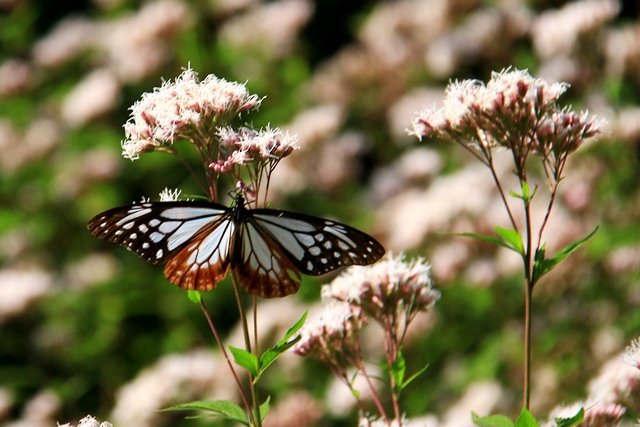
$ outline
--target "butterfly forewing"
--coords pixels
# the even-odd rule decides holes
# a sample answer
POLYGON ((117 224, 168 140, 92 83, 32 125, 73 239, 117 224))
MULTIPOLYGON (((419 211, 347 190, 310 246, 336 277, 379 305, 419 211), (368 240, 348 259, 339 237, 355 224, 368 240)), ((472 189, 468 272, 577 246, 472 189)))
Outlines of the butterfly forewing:
POLYGON ((291 261, 302 273, 309 275, 322 275, 343 266, 372 264, 383 256, 385 252, 384 248, 375 240, 366 234, 346 225, 333 221, 311 216, 284 211, 265 209, 251 210, 250 222, 254 223, 264 234, 268 234, 282 250, 288 254, 291 261))
POLYGON ((205 202, 186 202, 179 202, 143 203, 111 209, 98 215, 91 220, 88 225, 89 230, 99 238, 119 244, 136 253, 146 260, 154 264, 163 264, 172 258, 201 229, 213 220, 229 214, 229 209, 223 206, 205 202))

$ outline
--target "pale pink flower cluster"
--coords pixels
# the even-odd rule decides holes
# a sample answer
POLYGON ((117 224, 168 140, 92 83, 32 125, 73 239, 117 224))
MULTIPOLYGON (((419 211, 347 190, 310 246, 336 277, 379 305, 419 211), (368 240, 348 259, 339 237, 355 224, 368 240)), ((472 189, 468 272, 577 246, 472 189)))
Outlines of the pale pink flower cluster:
POLYGON ((159 195, 160 199, 160 201, 164 202, 175 201, 179 200, 179 197, 182 191, 178 189, 176 189, 170 190, 169 188, 165 188, 159 195))
MULTIPOLYGON (((390 420, 382 405, 378 388, 374 382, 381 374, 372 375, 361 346, 363 328, 371 317, 382 327, 386 364, 391 367, 401 356, 401 348, 409 326, 417 314, 430 308, 441 295, 433 288, 429 273, 430 267, 423 259, 405 262, 403 255, 395 257, 390 255, 372 266, 352 266, 330 284, 323 287, 322 292, 323 299, 331 301, 321 315, 303 326, 300 340, 294 347, 294 352, 299 355, 312 357, 323 361, 339 379, 348 386, 358 405, 360 412, 364 414, 365 410, 361 394, 355 383, 357 376, 363 380, 378 411, 378 416, 389 425, 390 420), (355 367, 355 374, 349 371, 355 367)), ((397 402, 395 377, 388 371, 390 389, 394 403, 394 416, 398 421, 395 425, 402 426, 400 407, 397 402)), ((365 425, 376 425, 367 418, 365 425)))
POLYGON ((396 419, 390 421, 382 418, 379 418, 374 420, 364 417, 359 420, 358 427, 408 427, 407 420, 405 419, 398 420, 396 419))
POLYGON ((470 137, 472 142, 482 145, 498 145, 505 139, 505 130, 498 129, 487 135, 478 135, 476 128, 491 130, 496 125, 490 121, 495 120, 514 122, 528 120, 520 126, 538 121, 535 115, 543 114, 551 109, 557 100, 567 89, 567 85, 563 83, 547 84, 543 79, 535 79, 525 70, 514 70, 506 69, 499 73, 493 72, 491 80, 486 84, 477 80, 466 80, 453 82, 447 86, 443 107, 439 109, 433 108, 422 111, 413 121, 413 130, 409 133, 420 137, 435 134, 446 138, 449 134, 470 137))
POLYGON ((587 139, 600 133, 600 123, 589 117, 587 112, 578 114, 567 109, 559 109, 556 105, 557 100, 567 89, 567 83, 549 83, 531 76, 527 71, 506 69, 499 73, 493 73, 490 81, 485 86, 481 81, 471 80, 451 83, 447 88, 443 107, 424 110, 413 121, 413 129, 409 132, 419 138, 426 136, 436 136, 454 141, 473 151, 480 160, 489 166, 493 161, 491 149, 495 147, 506 148, 512 152, 517 172, 522 171, 527 157, 532 153, 540 156, 547 176, 556 183, 560 180, 567 156, 574 151, 587 139))
MULTIPOLYGON (((552 410, 549 418, 555 420, 555 418, 570 418, 576 415, 582 408, 584 411, 583 421, 576 427, 613 427, 618 425, 622 417, 626 413, 626 408, 620 404, 612 403, 604 403, 589 399, 585 401, 581 401, 568 405, 558 407, 552 410)), ((542 426, 545 427, 554 427, 558 425, 555 421, 549 421, 542 426)))
POLYGON ((555 10, 550 9, 540 14, 534 21, 531 29, 533 44, 536 51, 543 59, 552 57, 556 55, 573 53, 579 40, 580 36, 596 30, 617 16, 620 10, 620 3, 616 0, 580 0, 567 3, 562 8, 555 10))
MULTIPOLYGON (((98 421, 94 416, 88 415, 78 422, 77 427, 114 427, 111 423, 106 421, 102 422, 98 421)), ((62 425, 59 424, 59 427, 75 427, 71 423, 67 423, 62 425)))
POLYGON ((223 399, 232 400, 236 399, 236 389, 228 386, 233 382, 230 370, 225 369, 226 363, 221 355, 204 350, 195 350, 185 354, 175 354, 165 355, 153 365, 140 372, 136 377, 119 389, 110 418, 115 426, 153 427, 159 425, 160 409, 196 398, 204 400, 213 396, 223 399))
POLYGON ((266 128, 258 130, 246 127, 242 127, 236 130, 230 127, 222 127, 217 129, 220 147, 220 157, 218 161, 209 165, 213 170, 220 173, 232 171, 235 166, 244 166, 252 164, 261 165, 265 163, 276 163, 281 159, 289 155, 294 149, 298 149, 297 137, 284 133, 278 128, 266 128))
POLYGON ((422 258, 407 262, 402 254, 395 257, 391 255, 380 261, 370 266, 353 266, 339 276, 330 284, 323 288, 323 295, 345 302, 362 309, 363 313, 384 325, 398 325, 402 315, 407 325, 413 319, 418 312, 428 311, 440 297, 440 292, 433 288, 430 273, 430 265, 422 258))
POLYGON ((0 271, 0 325, 8 319, 24 312, 35 303, 53 291, 54 285, 54 278, 46 271, 34 268, 22 270, 5 268, 0 271))
POLYGON ((325 305, 322 312, 314 318, 307 321, 300 330, 300 339, 293 348, 294 352, 301 356, 308 356, 327 363, 333 369, 345 369, 348 365, 353 365, 355 359, 360 355, 360 331, 367 322, 359 308, 344 302, 334 300, 325 305))
POLYGON ((121 92, 121 83, 114 73, 106 69, 97 69, 90 73, 67 94, 61 106, 61 114, 63 121, 70 125, 75 127, 83 125, 107 114, 116 106, 121 92))
POLYGON ((640 338, 635 338, 631 343, 625 350, 625 353, 623 357, 625 362, 631 366, 640 369, 640 338))
POLYGON ((220 30, 220 38, 225 45, 229 45, 241 51, 256 51, 269 57, 282 57, 290 53, 298 40, 298 36, 313 14, 314 3, 308 0, 280 0, 271 2, 265 2, 248 9, 245 13, 228 20, 220 30))
POLYGON ((9 59, 0 64, 0 97, 5 97, 19 92, 27 88, 32 84, 33 70, 29 63, 20 59, 9 59))
POLYGON ((216 126, 226 126, 230 120, 249 110, 257 108, 261 101, 256 95, 250 95, 245 85, 234 82, 230 82, 212 75, 207 76, 203 81, 199 81, 196 72, 189 68, 173 81, 167 81, 150 93, 146 93, 131 108, 131 117, 124 126, 126 138, 122 143, 123 156, 132 160, 138 159, 141 153, 161 148, 169 148, 176 141, 182 139, 190 140, 205 151, 210 143, 207 139, 214 131, 216 126))

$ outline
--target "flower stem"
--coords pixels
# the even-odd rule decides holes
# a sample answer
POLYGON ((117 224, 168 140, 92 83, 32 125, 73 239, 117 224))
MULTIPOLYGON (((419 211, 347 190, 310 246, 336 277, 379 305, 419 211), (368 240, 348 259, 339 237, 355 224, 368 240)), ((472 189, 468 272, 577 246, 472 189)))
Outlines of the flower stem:
MULTIPOLYGON (((525 251, 523 255, 525 275, 525 297, 524 342, 524 380, 523 407, 529 410, 530 398, 530 383, 531 361, 531 337, 532 321, 531 304, 533 288, 532 275, 532 263, 533 259, 532 248, 532 237, 531 198, 523 198, 524 202, 525 221, 526 231, 526 244, 525 251)), ((522 168, 519 172, 521 188, 524 188, 522 184, 526 182, 526 172, 522 168)))
POLYGON ((251 407, 242 388, 240 381, 227 352, 207 310, 203 299, 201 297, 200 302, 201 308, 213 333, 215 338, 228 365, 233 376, 239 391, 239 393, 244 404, 251 417, 251 407))
POLYGON ((524 323, 525 321, 524 330, 524 384, 523 407, 529 410, 530 400, 530 383, 531 361, 531 306, 532 288, 525 279, 525 306, 524 323))

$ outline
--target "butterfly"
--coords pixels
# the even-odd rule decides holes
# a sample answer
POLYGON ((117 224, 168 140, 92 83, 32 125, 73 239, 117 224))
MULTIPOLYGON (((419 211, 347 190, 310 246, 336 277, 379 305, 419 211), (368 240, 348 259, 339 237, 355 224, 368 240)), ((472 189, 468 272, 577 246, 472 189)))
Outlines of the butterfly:
POLYGON ((120 244, 153 264, 165 264, 164 275, 171 282, 184 289, 201 291, 212 290, 232 269, 240 283, 249 293, 267 298, 283 297, 298 291, 302 273, 315 276, 324 274, 343 266, 372 264, 384 255, 386 249, 372 237, 347 225, 327 219, 276 209, 247 209, 243 196, 237 196, 231 208, 214 202, 198 201, 149 202, 114 208, 101 213, 89 221, 88 228, 98 238, 120 244))

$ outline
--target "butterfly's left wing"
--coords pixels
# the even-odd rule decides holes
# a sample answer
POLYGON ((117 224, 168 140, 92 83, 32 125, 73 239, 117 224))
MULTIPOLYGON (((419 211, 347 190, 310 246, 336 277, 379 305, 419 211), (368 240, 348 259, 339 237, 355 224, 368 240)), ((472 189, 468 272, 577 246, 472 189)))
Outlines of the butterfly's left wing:
POLYGON ((343 266, 372 264, 383 256, 385 251, 381 244, 370 236, 349 226, 334 221, 297 213, 270 209, 249 210, 243 223, 245 237, 241 248, 242 254, 236 257, 234 252, 234 260, 241 260, 235 271, 246 278, 246 284, 256 283, 262 291, 268 297, 284 296, 298 290, 299 283, 295 286, 280 286, 280 283, 288 284, 287 277, 299 278, 298 271, 308 275, 322 275, 343 266), (275 276, 281 282, 276 284, 275 276))
POLYGON ((168 280, 186 289, 210 290, 225 276, 230 265, 229 250, 234 226, 229 208, 215 203, 196 201, 165 202, 143 203, 111 209, 96 216, 88 224, 89 230, 98 237, 124 246, 153 264, 166 264, 165 275, 168 280))

